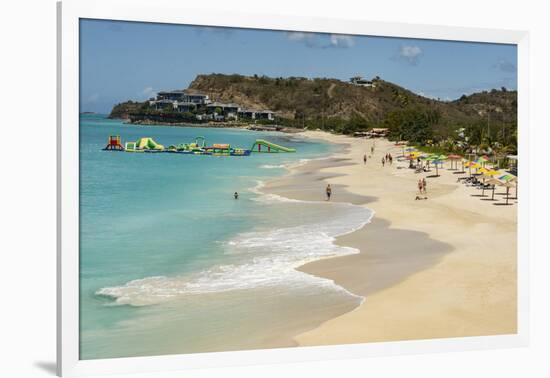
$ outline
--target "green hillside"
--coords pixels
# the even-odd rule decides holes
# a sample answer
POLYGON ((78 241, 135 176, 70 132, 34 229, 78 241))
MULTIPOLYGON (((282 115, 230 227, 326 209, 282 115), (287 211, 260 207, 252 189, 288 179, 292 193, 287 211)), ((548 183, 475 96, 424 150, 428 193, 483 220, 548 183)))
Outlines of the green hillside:
MULTIPOLYGON (((336 79, 322 78, 278 77, 209 74, 197 76, 189 86, 188 91, 207 94, 215 101, 236 103, 243 107, 257 109, 268 109, 277 113, 275 123, 287 126, 317 128, 348 134, 376 127, 390 127, 392 138, 424 143, 456 138, 457 130, 464 127, 468 143, 509 145, 512 151, 516 146, 517 92, 502 88, 461 97, 454 101, 441 101, 420 96, 404 88, 376 77, 372 79, 373 87, 363 87, 336 79)), ((147 103, 125 102, 114 107, 111 116, 142 120, 169 121, 183 116, 155 110, 148 107, 147 103)), ((188 120, 193 119, 187 114, 188 120)))

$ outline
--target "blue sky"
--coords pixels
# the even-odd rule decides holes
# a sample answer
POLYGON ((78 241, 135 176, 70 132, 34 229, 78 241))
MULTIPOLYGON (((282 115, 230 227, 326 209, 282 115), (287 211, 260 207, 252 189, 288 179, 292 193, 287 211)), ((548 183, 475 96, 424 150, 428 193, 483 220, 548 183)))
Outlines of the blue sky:
POLYGON ((153 96, 157 90, 185 89, 197 74, 219 73, 248 75, 326 77, 347 80, 355 74, 370 78, 377 76, 429 97, 451 100, 470 93, 504 86, 509 89, 517 89, 517 47, 512 45, 342 35, 222 28, 96 20, 81 20, 80 31, 80 91, 81 111, 108 113, 114 104, 130 99, 141 101, 153 96))

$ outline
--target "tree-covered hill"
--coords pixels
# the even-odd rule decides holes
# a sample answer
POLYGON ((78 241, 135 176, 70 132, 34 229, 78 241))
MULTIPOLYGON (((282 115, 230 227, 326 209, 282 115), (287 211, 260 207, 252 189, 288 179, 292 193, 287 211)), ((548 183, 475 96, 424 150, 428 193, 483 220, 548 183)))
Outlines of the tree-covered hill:
MULTIPOLYGON (((288 126, 318 128, 348 134, 376 127, 389 127, 392 139, 403 139, 421 143, 432 140, 439 141, 456 137, 457 130, 465 129, 468 139, 481 143, 486 139, 506 145, 515 143, 517 123, 517 92, 500 88, 464 96, 454 101, 441 101, 421 96, 400 86, 376 77, 372 79, 373 86, 366 87, 330 78, 274 77, 215 74, 197 76, 187 89, 191 92, 198 92, 206 94, 215 101, 236 103, 245 108, 273 110, 277 114, 276 123, 288 126)), ((160 114, 145 103, 129 101, 115 106, 110 116, 115 118, 144 119, 159 121, 178 118, 170 114, 160 114)))

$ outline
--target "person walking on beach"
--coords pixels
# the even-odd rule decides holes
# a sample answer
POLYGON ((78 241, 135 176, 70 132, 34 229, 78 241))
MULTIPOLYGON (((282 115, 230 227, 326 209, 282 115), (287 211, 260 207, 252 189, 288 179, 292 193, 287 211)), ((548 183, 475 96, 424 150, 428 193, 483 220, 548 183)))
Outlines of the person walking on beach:
POLYGON ((363 157, 364 165, 366 165, 367 161, 367 156, 365 153, 363 157))
POLYGON ((328 184, 326 188, 326 191, 327 201, 330 201, 331 196, 332 192, 332 190, 330 184, 328 184))
POLYGON ((422 185, 423 191, 426 195, 427 191, 426 186, 426 181, 424 177, 422 180, 422 185))
POLYGON ((390 152, 389 154, 389 161, 391 166, 393 162, 393 158, 390 152))
POLYGON ((419 192, 421 195, 423 192, 423 183, 421 179, 419 179, 418 181, 418 185, 417 183, 419 192))
POLYGON ((384 168, 385 164, 385 161, 384 156, 381 160, 382 165, 384 168))
POLYGON ((371 155, 374 154, 374 143, 371 147, 371 155))

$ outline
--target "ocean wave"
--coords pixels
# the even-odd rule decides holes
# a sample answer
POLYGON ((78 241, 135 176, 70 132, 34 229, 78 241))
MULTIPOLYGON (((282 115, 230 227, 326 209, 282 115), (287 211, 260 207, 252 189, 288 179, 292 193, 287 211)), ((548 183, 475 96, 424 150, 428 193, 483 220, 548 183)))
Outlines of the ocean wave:
POLYGON ((191 275, 176 277, 157 276, 134 280, 120 286, 101 288, 96 294, 114 299, 116 304, 137 306, 152 305, 188 295, 244 290, 272 287, 297 288, 312 287, 341 292, 355 297, 361 302, 363 298, 355 295, 328 279, 314 276, 298 271, 297 268, 309 262, 325 258, 349 255, 359 253, 357 249, 334 244, 335 238, 361 228, 371 220, 373 212, 365 208, 349 204, 335 203, 330 205, 340 207, 339 215, 322 221, 298 226, 242 233, 224 243, 224 253, 241 262, 231 264, 219 265, 191 275))
POLYGON ((260 168, 267 169, 282 169, 287 167, 287 165, 283 164, 275 165, 267 164, 263 164, 265 165, 261 165, 260 168))

